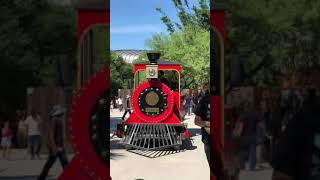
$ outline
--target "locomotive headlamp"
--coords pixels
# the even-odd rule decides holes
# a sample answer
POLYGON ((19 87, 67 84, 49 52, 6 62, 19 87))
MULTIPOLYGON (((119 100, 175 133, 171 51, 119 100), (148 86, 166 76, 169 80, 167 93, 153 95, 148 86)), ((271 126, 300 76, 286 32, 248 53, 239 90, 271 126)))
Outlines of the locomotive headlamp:
POLYGON ((154 77, 156 73, 155 69, 149 69, 148 73, 150 74, 148 75, 154 77))
POLYGON ((146 68, 146 78, 158 78, 158 65, 147 65, 146 68))
POLYGON ((155 106, 159 101, 159 97, 157 93, 153 91, 152 91, 148 93, 145 98, 146 99, 146 103, 151 106, 155 106))

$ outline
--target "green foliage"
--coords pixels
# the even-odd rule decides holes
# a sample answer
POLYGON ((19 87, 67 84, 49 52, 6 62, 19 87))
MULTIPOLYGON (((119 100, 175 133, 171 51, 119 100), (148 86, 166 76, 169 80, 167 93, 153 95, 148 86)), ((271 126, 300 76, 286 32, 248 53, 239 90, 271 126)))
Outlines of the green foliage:
MULTIPOLYGON (((273 85, 278 85, 282 77, 293 78, 296 73, 302 69, 306 69, 320 64, 320 40, 320 36, 319 32, 320 26, 320 2, 313 0, 263 0, 259 1, 253 0, 242 1, 230 0, 225 0, 227 3, 228 11, 226 19, 227 24, 226 31, 226 62, 228 65, 228 55, 233 54, 238 54, 244 61, 244 67, 246 74, 246 79, 243 85, 256 85, 260 86, 273 85)), ((178 0, 172 0, 177 10, 180 22, 174 22, 160 9, 156 10, 161 13, 161 18, 170 33, 181 32, 185 27, 190 26, 201 29, 209 29, 210 25, 209 11, 209 7, 206 0, 200 0, 198 7, 190 7, 189 2, 178 0)), ((173 41, 174 37, 167 37, 159 34, 152 37, 153 41, 151 47, 162 52, 167 53, 166 42, 173 41)), ((177 44, 178 51, 182 52, 177 44)), ((176 43, 182 42, 177 40, 176 43)))
POLYGON ((227 35, 229 46, 229 52, 237 50, 239 54, 245 61, 245 69, 248 74, 246 84, 259 85, 263 86, 268 85, 275 85, 279 82, 281 75, 289 78, 293 77, 300 70, 320 63, 319 55, 320 51, 319 33, 320 23, 319 1, 295 0, 283 0, 285 1, 269 0, 258 1, 252 0, 245 1, 229 1, 230 9, 230 13, 227 18, 227 35), (259 70, 255 71, 258 66, 259 70))
POLYGON ((180 22, 173 22, 160 7, 156 9, 161 15, 161 19, 163 22, 167 27, 168 32, 172 33, 181 30, 185 27, 187 26, 191 27, 197 27, 200 29, 204 29, 209 30, 210 28, 210 17, 209 4, 208 0, 199 0, 197 5, 193 4, 190 8, 190 3, 186 0, 183 1, 179 0, 171 0, 177 10, 177 14, 179 18, 180 22))
POLYGON ((179 31, 171 33, 170 35, 156 34, 151 38, 146 41, 146 45, 153 49, 162 53, 162 59, 180 62, 182 66, 182 77, 186 80, 187 84, 187 88, 193 88, 197 85, 209 82, 210 50, 210 33, 205 29, 201 29, 198 27, 185 26, 184 28, 179 31))
POLYGON ((118 94, 118 89, 122 89, 126 87, 127 87, 128 79, 132 79, 133 75, 133 68, 131 64, 127 64, 122 57, 114 53, 111 53, 110 71, 111 87, 111 96, 117 96, 118 94))
POLYGON ((145 50, 144 50, 142 54, 143 55, 140 55, 136 60, 135 58, 132 62, 134 65, 134 63, 148 61, 147 54, 149 51, 145 50))
POLYGON ((172 0, 177 12, 180 22, 173 22, 161 9, 157 8, 156 10, 161 13, 161 19, 166 26, 170 35, 161 34, 156 34, 146 41, 146 45, 154 50, 162 53, 162 59, 177 61, 182 64, 182 78, 186 80, 187 88, 193 88, 199 84, 208 83, 209 79, 210 51, 210 35, 209 31, 210 27, 210 17, 209 4, 208 0, 199 0, 198 3, 191 6, 187 0, 182 1, 180 0, 172 0))
POLYGON ((0 55, 1 59, 0 64, 1 69, 0 74, 1 80, 4 84, 0 97, 0 101, 10 107, 15 108, 23 106, 25 99, 26 88, 29 86, 52 85, 56 83, 55 71, 56 65, 52 57, 58 55, 63 55, 69 57, 67 58, 72 64, 74 61, 76 45, 75 30, 75 18, 73 9, 65 7, 55 7, 49 4, 44 0, 12 0, 10 1, 1 1, 0 4, 0 55))

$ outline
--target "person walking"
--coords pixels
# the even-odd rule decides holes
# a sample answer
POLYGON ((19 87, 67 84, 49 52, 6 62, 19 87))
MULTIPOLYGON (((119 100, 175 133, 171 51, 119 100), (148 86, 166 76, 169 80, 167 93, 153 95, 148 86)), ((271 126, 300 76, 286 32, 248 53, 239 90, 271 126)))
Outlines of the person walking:
POLYGON ((252 106, 250 102, 246 102, 244 105, 244 111, 241 113, 240 118, 243 123, 242 141, 241 154, 241 161, 244 162, 248 157, 249 162, 249 166, 250 170, 255 170, 256 162, 256 140, 257 134, 256 136, 257 118, 257 113, 255 112, 254 111, 252 106))
MULTIPOLYGON (((195 106, 196 106, 200 103, 201 100, 204 96, 204 94, 200 86, 198 88, 197 95, 195 97, 195 106)), ((196 107, 194 107, 196 108, 198 107, 196 107)))
POLYGON ((110 102, 110 111, 113 112, 114 106, 112 99, 110 102))
POLYGON ((22 111, 18 111, 17 115, 18 121, 18 147, 21 148, 26 148, 27 146, 27 126, 25 122, 26 119, 25 118, 23 115, 22 111))
POLYGON ((130 103, 131 105, 130 100, 131 96, 129 95, 127 95, 126 98, 126 105, 124 115, 123 114, 122 119, 123 121, 127 113, 129 113, 131 116, 131 108, 130 103))
POLYGON ((197 94, 193 93, 192 98, 192 108, 191 112, 194 113, 196 109, 196 103, 197 105, 196 99, 196 95, 197 94))
POLYGON ((217 179, 222 179, 224 178, 223 169, 223 159, 222 154, 219 147, 219 142, 220 141, 215 138, 214 137, 211 141, 210 134, 210 94, 209 90, 205 90, 205 95, 201 100, 196 108, 195 113, 195 117, 194 121, 195 125, 201 127, 202 141, 204 145, 204 148, 208 163, 209 163, 210 171, 210 176, 214 176, 217 179))
POLYGON ((31 155, 31 159, 34 159, 35 155, 40 159, 41 138, 40 131, 40 127, 41 119, 39 115, 37 114, 35 110, 31 110, 31 114, 27 118, 25 121, 26 126, 27 124, 28 134, 28 141, 29 139, 28 145, 30 148, 31 155))
POLYGON ((244 150, 243 149, 243 136, 242 138, 243 132, 243 128, 244 124, 242 120, 239 116, 238 114, 236 115, 235 116, 235 123, 234 128, 232 132, 233 140, 234 145, 235 143, 235 148, 237 159, 239 163, 239 169, 244 169, 245 165, 245 158, 240 157, 243 156, 242 151, 246 151, 244 150))
POLYGON ((123 108, 123 102, 122 98, 119 97, 117 100, 117 102, 119 107, 119 111, 122 112, 123 108))
POLYGON ((288 90, 284 90, 282 93, 281 107, 282 111, 282 122, 281 131, 283 132, 286 128, 289 123, 295 116, 300 109, 301 105, 300 106, 299 97, 293 92, 294 91, 290 89, 288 90))
POLYGON ((68 161, 65 150, 64 135, 63 117, 65 113, 65 109, 58 105, 57 105, 53 107, 53 109, 50 114, 50 118, 46 125, 47 130, 48 134, 48 147, 49 153, 48 158, 38 178, 38 180, 45 180, 46 176, 47 176, 49 171, 55 162, 58 157, 63 168, 67 167, 68 161))
POLYGON ((196 114, 194 121, 195 125, 201 127, 202 141, 204 145, 204 148, 207 159, 209 164, 210 164, 210 150, 211 148, 210 135, 208 130, 205 130, 210 128, 210 95, 206 95, 208 96, 204 96, 198 105, 196 110, 195 112, 195 116, 196 114))
POLYGON ((315 88, 310 88, 306 96, 301 110, 295 115, 281 135, 279 142, 276 146, 276 150, 273 157, 272 162, 273 171, 272 180, 320 180, 320 152, 319 154, 320 146, 320 123, 319 119, 320 115, 319 110, 320 105, 318 96, 315 88))
POLYGON ((186 115, 190 116, 190 115, 191 111, 190 113, 191 103, 191 99, 189 95, 186 95, 185 101, 186 115))
POLYGON ((268 114, 266 104, 267 103, 263 100, 260 105, 260 110, 259 117, 257 123, 256 132, 257 136, 256 143, 257 143, 256 150, 256 161, 257 159, 256 165, 256 169, 261 169, 263 168, 262 164, 264 161, 264 144, 266 139, 267 133, 267 122, 268 114))
POLYGON ((193 114, 194 112, 194 98, 195 97, 191 96, 190 101, 190 114, 193 114))
POLYGON ((8 160, 10 160, 10 156, 12 141, 13 134, 12 131, 9 126, 9 121, 7 121, 4 123, 4 127, 1 130, 1 145, 3 149, 3 159, 8 160))

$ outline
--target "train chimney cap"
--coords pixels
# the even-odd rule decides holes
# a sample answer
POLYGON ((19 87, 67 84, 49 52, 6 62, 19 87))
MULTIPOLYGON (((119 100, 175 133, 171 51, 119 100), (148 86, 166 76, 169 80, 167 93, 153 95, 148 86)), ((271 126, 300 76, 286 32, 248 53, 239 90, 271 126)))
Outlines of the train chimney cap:
POLYGON ((153 53, 147 53, 147 56, 150 62, 151 63, 156 64, 160 57, 161 53, 155 52, 151 52, 153 53))

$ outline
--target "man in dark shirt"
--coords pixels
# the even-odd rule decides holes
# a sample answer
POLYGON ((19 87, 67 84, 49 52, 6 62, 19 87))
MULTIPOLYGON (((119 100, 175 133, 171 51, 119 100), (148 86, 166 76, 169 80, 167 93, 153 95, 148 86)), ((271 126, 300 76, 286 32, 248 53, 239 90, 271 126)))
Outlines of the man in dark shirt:
POLYGON ((62 107, 58 106, 55 106, 52 111, 51 113, 49 122, 47 123, 48 137, 48 144, 49 156, 38 179, 42 180, 46 179, 46 177, 50 169, 55 162, 58 157, 63 168, 68 164, 68 161, 66 155, 64 146, 63 125, 63 119, 64 111, 65 111, 62 107))
POLYGON ((296 114, 294 118, 289 122, 287 127, 283 133, 281 134, 279 142, 276 147, 276 151, 272 163, 274 170, 272 180, 320 180, 320 122, 319 120, 320 116, 319 101, 316 95, 316 90, 309 90, 307 97, 303 106, 302 110, 296 114))
POLYGON ((199 87, 198 88, 198 93, 195 99, 195 102, 196 106, 200 103, 201 99, 206 95, 202 92, 204 91, 199 87))
POLYGON ((205 90, 205 95, 201 100, 196 108, 195 115, 196 115, 195 119, 195 123, 196 125, 201 127, 202 139, 203 144, 204 142, 204 147, 206 155, 210 168, 210 176, 212 177, 214 176, 216 180, 224 179, 223 168, 223 159, 222 154, 219 148, 219 140, 215 137, 211 137, 210 134, 210 95, 209 90, 205 90))
POLYGON ((196 115, 195 119, 195 123, 196 125, 201 127, 202 139, 202 141, 204 144, 205 153, 209 164, 210 164, 210 148, 211 150, 210 134, 204 129, 206 128, 210 128, 210 96, 208 92, 201 100, 196 108, 195 115, 196 115))
POLYGON ((159 77, 158 78, 160 81, 161 82, 170 87, 169 85, 169 81, 168 80, 164 75, 164 71, 160 70, 159 73, 159 77))

